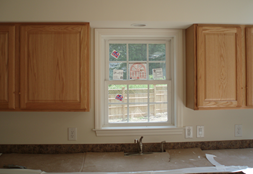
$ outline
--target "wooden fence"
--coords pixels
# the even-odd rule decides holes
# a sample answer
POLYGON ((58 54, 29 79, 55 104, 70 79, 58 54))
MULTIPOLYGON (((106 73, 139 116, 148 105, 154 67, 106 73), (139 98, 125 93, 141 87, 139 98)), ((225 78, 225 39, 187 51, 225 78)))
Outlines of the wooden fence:
MULTIPOLYGON (((114 119, 120 119, 118 118, 126 119, 127 117, 127 92, 124 86, 120 89, 110 89, 108 93, 109 100, 109 112, 108 110, 109 116, 109 120, 114 119), (115 99, 115 98, 117 94, 123 95, 124 97, 122 102, 115 99), (121 104, 110 104, 111 103, 123 103, 121 104)), ((148 103, 148 89, 146 88, 137 88, 133 89, 131 88, 130 87, 128 97, 129 95, 129 103, 135 103, 129 105, 129 114, 130 118, 136 118, 147 117, 148 113, 148 108, 147 104, 142 104, 144 103, 148 103)), ((149 101, 152 102, 167 102, 167 86, 152 85, 155 87, 149 90, 149 101)), ((150 112, 150 116, 155 116, 160 114, 167 113, 167 104, 150 104, 150 108, 149 106, 150 112)))

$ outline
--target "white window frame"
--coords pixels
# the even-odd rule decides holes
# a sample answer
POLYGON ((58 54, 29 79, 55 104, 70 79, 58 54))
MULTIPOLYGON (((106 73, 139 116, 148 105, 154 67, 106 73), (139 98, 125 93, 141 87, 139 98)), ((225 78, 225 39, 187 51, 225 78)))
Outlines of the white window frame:
MULTIPOLYGON (((178 94, 182 95, 183 91, 178 91, 176 87, 182 82, 179 78, 183 79, 182 72, 180 73, 182 77, 177 77, 177 70, 179 69, 183 70, 182 64, 183 56, 183 30, 157 29, 95 29, 95 129, 97 136, 111 136, 134 135, 155 135, 178 134, 183 134, 182 121, 182 102, 183 101, 179 100, 178 94), (125 39, 148 41, 153 40, 157 40, 169 42, 172 54, 171 57, 173 60, 169 62, 172 63, 174 69, 171 75, 173 80, 172 87, 173 107, 174 113, 171 120, 171 124, 163 125, 165 124, 157 124, 141 126, 133 126, 131 123, 130 126, 125 127, 120 127, 110 126, 106 125, 105 116, 105 103, 109 100, 105 97, 106 72, 105 74, 106 62, 107 62, 106 57, 108 47, 107 47, 109 40, 120 40, 118 39, 127 40, 125 39), (181 64, 177 63, 180 62, 181 64)), ((140 79, 138 82, 142 83, 140 79)))

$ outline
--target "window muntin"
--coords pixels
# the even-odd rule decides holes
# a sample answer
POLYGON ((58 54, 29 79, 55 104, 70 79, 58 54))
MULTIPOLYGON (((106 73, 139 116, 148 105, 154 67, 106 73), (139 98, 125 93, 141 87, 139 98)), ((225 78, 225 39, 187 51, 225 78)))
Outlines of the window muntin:
POLYGON ((171 105, 172 94, 168 92, 171 91, 171 80, 170 76, 171 72, 169 55, 169 49, 170 45, 168 41, 156 41, 147 41, 143 42, 139 41, 108 41, 106 47, 108 50, 106 54, 110 56, 106 58, 105 98, 106 100, 105 107, 105 126, 111 127, 115 126, 119 126, 148 125, 167 125, 171 123, 171 117, 173 113, 171 105), (123 76, 119 78, 120 77, 113 77, 114 69, 119 70, 123 72, 123 76), (120 54, 118 58, 111 55, 115 51, 120 54), (122 100, 117 99, 117 95, 119 98, 123 96, 122 100))

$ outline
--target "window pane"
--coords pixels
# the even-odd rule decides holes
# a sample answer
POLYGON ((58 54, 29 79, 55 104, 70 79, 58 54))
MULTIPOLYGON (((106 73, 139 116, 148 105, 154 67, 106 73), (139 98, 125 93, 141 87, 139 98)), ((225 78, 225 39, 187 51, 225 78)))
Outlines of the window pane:
POLYGON ((120 85, 116 84, 118 85, 111 84, 113 85, 108 85, 108 103, 127 103, 127 85, 120 85))
POLYGON ((125 104, 113 104, 115 105, 111 104, 111 106, 109 103, 108 114, 109 112, 108 118, 108 122, 111 123, 122 123, 127 122, 127 105, 125 104))
POLYGON ((129 122, 148 122, 148 115, 147 108, 148 108, 147 104, 133 104, 135 105, 130 105, 129 108, 129 122))
POLYGON ((142 80, 146 80, 147 78, 146 63, 137 63, 131 64, 130 62, 129 67, 129 79, 135 80, 134 79, 142 80))
POLYGON ((167 102, 167 84, 159 84, 155 85, 149 85, 149 101, 152 102, 167 102))
POLYGON ((154 80, 165 80, 166 78, 166 64, 164 63, 149 63, 149 79, 154 80))
POLYGON ((138 85, 139 84, 135 85, 129 85, 129 103, 147 103, 148 101, 148 85, 144 84, 138 85))
POLYGON ((166 54, 165 44, 149 44, 149 61, 165 61, 166 59, 165 52, 166 54))
POLYGON ((129 61, 146 61, 147 59, 147 44, 129 44, 129 61))
POLYGON ((109 44, 109 61, 125 61, 127 60, 126 49, 126 44, 109 44))
POLYGON ((109 63, 109 80, 126 80, 127 78, 127 63, 109 63), (122 71, 123 73, 123 78, 122 75, 122 71))
POLYGON ((167 104, 151 104, 150 107, 150 122, 166 122, 168 120, 167 113, 167 104))

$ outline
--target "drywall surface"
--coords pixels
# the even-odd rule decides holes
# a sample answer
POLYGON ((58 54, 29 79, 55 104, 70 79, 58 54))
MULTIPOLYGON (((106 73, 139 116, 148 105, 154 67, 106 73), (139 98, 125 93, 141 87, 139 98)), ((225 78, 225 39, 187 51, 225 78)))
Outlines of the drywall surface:
MULTIPOLYGON (((157 1, 149 0, 79 0, 72 1, 62 0, 52 0, 48 1, 42 0, 0 0, 0 22, 20 22, 37 21, 35 22, 62 21, 69 22, 84 21, 93 23, 101 27, 113 26, 118 20, 122 26, 127 25, 131 22, 146 21, 152 24, 158 23, 164 27, 173 25, 178 27, 196 23, 253 23, 253 13, 252 9, 253 5, 253 1, 241 0, 204 0, 161 0, 157 1)), ((91 107, 90 112, 0 112, 0 144, 72 144, 95 143, 132 143, 134 139, 139 137, 131 136, 109 137, 97 137, 93 130, 95 125, 94 120, 95 111, 94 90, 95 86, 94 82, 94 70, 93 29, 91 29, 91 86, 91 107), (77 127, 77 141, 68 141, 67 136, 67 127, 77 127)), ((184 105, 182 109, 183 119, 183 126, 193 126, 193 139, 185 139, 184 135, 145 136, 142 142, 160 142, 164 140, 170 142, 226 140, 253 139, 253 109, 237 110, 195 111, 188 109, 184 105), (234 137, 234 124, 243 124, 243 137, 234 137), (205 138, 196 138, 196 125, 205 126, 205 138)), ((178 81, 185 83, 185 70, 181 68, 178 81)), ((185 101, 185 85, 183 84, 178 86, 178 91, 183 91, 184 93, 182 100, 185 101)))
POLYGON ((130 27, 131 22, 146 22, 148 27, 168 27, 172 28, 185 27, 193 23, 216 23, 247 24, 252 24, 253 22, 252 15, 253 17, 253 1, 249 0, 186 0, 161 0, 157 1, 151 0, 75 0, 74 2, 69 0, 10 0, 0 0, 0 21, 4 21, 8 22, 13 21, 43 21, 47 22, 52 21, 90 22, 92 27, 130 27))

